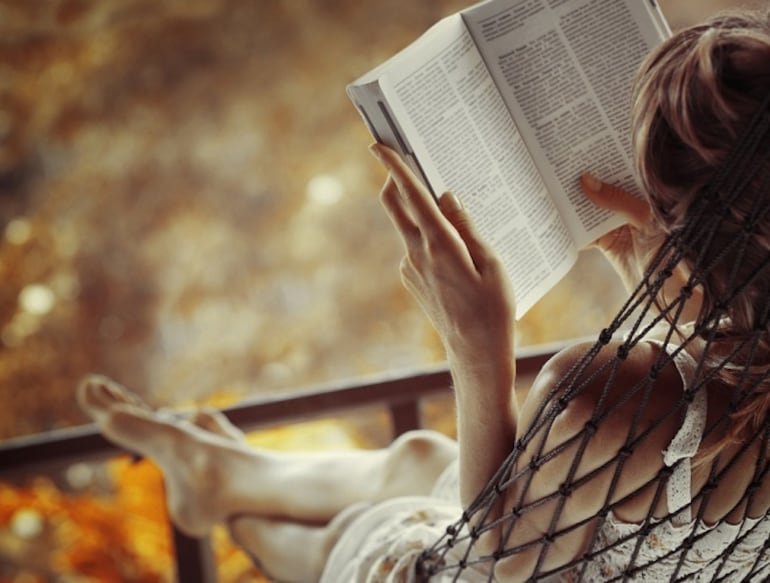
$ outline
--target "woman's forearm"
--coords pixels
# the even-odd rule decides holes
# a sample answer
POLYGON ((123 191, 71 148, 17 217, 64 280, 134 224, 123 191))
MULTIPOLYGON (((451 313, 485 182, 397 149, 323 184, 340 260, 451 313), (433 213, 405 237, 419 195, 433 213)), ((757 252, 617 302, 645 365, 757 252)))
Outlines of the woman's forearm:
POLYGON ((449 362, 452 374, 457 405, 458 439, 460 450, 460 488, 461 500, 465 508, 472 503, 509 454, 514 443, 518 408, 514 391, 515 375, 515 361, 511 352, 510 357, 502 357, 493 362, 470 362, 450 356, 449 362))
POLYGON ((406 254, 401 263, 401 280, 418 302, 440 336, 447 351, 457 394, 462 501, 470 503, 497 469, 512 445, 515 428, 515 404, 512 399, 515 373, 513 353, 515 302, 511 281, 500 257, 481 236, 460 201, 452 193, 443 193, 437 206, 434 198, 397 153, 386 147, 374 145, 372 151, 390 172, 380 196, 382 203, 404 243, 406 254))

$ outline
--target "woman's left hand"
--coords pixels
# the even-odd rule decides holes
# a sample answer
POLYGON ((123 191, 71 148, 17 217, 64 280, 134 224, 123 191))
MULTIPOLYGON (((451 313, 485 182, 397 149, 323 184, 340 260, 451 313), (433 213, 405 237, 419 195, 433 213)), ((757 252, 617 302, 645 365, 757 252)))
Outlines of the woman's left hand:
POLYGON ((595 247, 601 251, 614 268, 622 280, 627 291, 632 293, 643 276, 648 247, 647 242, 652 227, 650 206, 647 202, 614 185, 602 182, 590 173, 586 173, 581 178, 581 184, 584 194, 597 206, 621 215, 627 222, 594 241, 591 246, 595 247))
POLYGON ((511 283, 497 254, 479 235, 471 220, 455 195, 448 193, 442 195, 437 206, 432 196, 395 151, 377 143, 370 149, 391 174, 381 192, 381 201, 403 241, 407 253, 401 264, 402 281, 417 300, 441 337, 450 360, 472 366, 496 365, 498 358, 511 359, 513 354, 513 334, 515 306, 511 283))

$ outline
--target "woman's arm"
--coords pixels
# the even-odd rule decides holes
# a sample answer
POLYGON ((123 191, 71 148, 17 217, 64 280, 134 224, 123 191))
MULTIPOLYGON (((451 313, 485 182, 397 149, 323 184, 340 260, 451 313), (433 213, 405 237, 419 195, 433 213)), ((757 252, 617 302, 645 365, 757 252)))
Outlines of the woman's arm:
POLYGON ((444 194, 437 205, 428 191, 393 150, 376 144, 371 150, 389 171, 389 177, 381 193, 381 200, 405 246, 406 254, 401 264, 402 281, 421 306, 440 336, 446 351, 455 387, 458 415, 458 438, 460 449, 460 476, 461 498, 464 505, 471 503, 498 468, 513 445, 518 407, 514 395, 515 369, 514 346, 514 298, 507 275, 496 253, 481 239, 466 212, 453 194, 444 194))
POLYGON ((616 186, 605 183, 590 174, 584 174, 581 178, 581 185, 584 193, 596 206, 620 214, 627 220, 626 224, 597 239, 592 245, 600 250, 619 275, 627 291, 632 292, 643 276, 644 270, 645 256, 647 252, 644 233, 649 229, 651 222, 651 212, 647 202, 630 194, 616 186))
MULTIPOLYGON (((402 279, 438 332, 446 350, 455 385, 461 465, 460 482, 463 506, 470 504, 510 453, 517 433, 530 426, 542 404, 554 398, 551 391, 587 348, 580 346, 558 354, 541 372, 520 412, 515 396, 514 300, 507 274, 493 250, 481 239, 456 197, 444 193, 437 206, 429 193, 395 152, 380 145, 371 149, 390 172, 381 194, 382 202, 405 245, 406 254, 401 265, 402 279)), ((504 546, 508 548, 524 545, 525 550, 499 560, 495 572, 500 581, 523 581, 535 570, 557 569, 584 551, 593 523, 573 530, 571 526, 591 518, 605 503, 625 497, 654 477, 661 464, 660 453, 672 431, 656 432, 648 445, 637 448, 627 462, 630 468, 638 468, 615 484, 611 500, 606 500, 613 480, 611 467, 577 489, 564 500, 556 529, 565 531, 553 545, 543 545, 559 500, 550 498, 567 481, 579 481, 585 474, 615 458, 625 441, 625 433, 640 404, 638 398, 625 399, 623 390, 647 374, 653 356, 640 349, 620 367, 609 395, 604 392, 604 379, 597 372, 618 347, 610 346, 595 358, 586 374, 592 380, 547 429, 545 448, 538 448, 539 437, 529 443, 518 462, 521 468, 544 452, 556 450, 561 452, 536 470, 532 480, 520 480, 510 486, 502 498, 505 508, 534 503, 531 511, 517 518, 504 546), (593 415, 597 402, 606 407, 621 403, 580 452, 576 443, 561 447, 581 432, 593 415), (580 460, 574 474, 570 469, 576 457, 580 460), (550 499, 540 506, 536 501, 550 499)), ((635 234, 626 226, 620 235, 615 232, 597 243, 625 276, 628 249, 621 246, 635 234)), ((656 398, 638 421, 641 429, 659 419, 670 403, 656 398)), ((481 538, 477 549, 483 555, 497 550, 497 537, 481 538)), ((626 510, 628 518, 636 519, 650 502, 643 496, 638 508, 635 503, 626 510)), ((601 206, 618 193, 600 185, 597 203, 601 206)), ((501 515, 502 505, 486 521, 501 515)))
MULTIPOLYGON (((584 174, 581 178, 581 185, 586 196, 597 206, 619 214, 625 218, 627 223, 596 240, 592 245, 600 250, 619 275, 627 291, 632 292, 644 276, 648 260, 655 250, 655 246, 661 243, 663 233, 654 224, 650 207, 646 201, 631 194, 616 186, 602 182, 590 174, 584 174)), ((670 300, 678 295, 682 287, 688 283, 689 273, 684 266, 680 265, 666 282, 662 290, 664 298, 670 300)), ((680 317, 681 323, 695 320, 700 310, 702 299, 702 291, 700 286, 696 286, 680 317)))

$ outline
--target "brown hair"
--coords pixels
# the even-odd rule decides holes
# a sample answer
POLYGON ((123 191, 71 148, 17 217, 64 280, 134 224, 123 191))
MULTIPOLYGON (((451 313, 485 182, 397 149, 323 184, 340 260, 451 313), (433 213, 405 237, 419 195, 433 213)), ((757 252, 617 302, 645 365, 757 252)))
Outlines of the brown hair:
MULTIPOLYGON (((770 11, 723 14, 705 23, 678 32, 654 51, 643 63, 635 85, 632 132, 638 174, 651 206, 655 220, 666 234, 682 232, 693 218, 693 210, 712 185, 714 177, 746 132, 754 115, 770 92, 770 11)), ((728 254, 719 260, 718 254, 743 233, 745 222, 760 198, 770 206, 770 138, 765 137, 752 167, 757 171, 748 185, 728 207, 725 216, 720 219, 703 265, 716 264, 700 277, 704 300, 696 324, 703 324, 726 299, 730 297, 719 331, 717 353, 725 354, 760 331, 759 355, 748 364, 745 351, 736 355, 730 363, 717 365, 707 356, 706 364, 720 369, 720 376, 727 384, 740 390, 748 378, 740 372, 750 365, 750 378, 760 384, 732 415, 732 424, 718 449, 730 442, 741 441, 765 420, 770 408, 770 381, 764 375, 770 367, 770 333, 762 305, 770 294, 770 270, 763 270, 758 277, 750 278, 770 256, 770 214, 755 227, 742 255, 728 254), (752 281, 735 296, 730 284, 736 264, 735 282, 752 281)), ((682 259, 691 271, 699 269, 695 256, 704 249, 690 249, 682 259)), ((715 197, 724 200, 734 193, 716 192, 715 197)))

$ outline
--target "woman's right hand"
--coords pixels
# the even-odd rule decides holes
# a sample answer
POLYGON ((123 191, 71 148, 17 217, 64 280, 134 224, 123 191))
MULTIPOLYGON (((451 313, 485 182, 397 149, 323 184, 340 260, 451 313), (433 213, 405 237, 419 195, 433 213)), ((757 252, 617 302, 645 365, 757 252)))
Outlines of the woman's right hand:
POLYGON ((590 173, 581 175, 581 186, 586 196, 597 206, 620 214, 627 220, 627 224, 613 230, 594 241, 591 245, 602 251, 618 273, 629 292, 636 288, 644 272, 646 255, 649 249, 645 241, 645 236, 651 225, 651 210, 647 202, 616 186, 602 182, 590 173))
POLYGON ((404 244, 406 253, 401 265, 402 281, 420 305, 440 336, 451 363, 482 368, 510 370, 512 366, 515 304, 511 283, 498 255, 479 234, 467 213, 454 195, 444 194, 437 205, 427 189, 398 154, 390 148, 377 144, 372 147, 372 152, 388 170, 389 177, 381 193, 381 200, 404 244))

